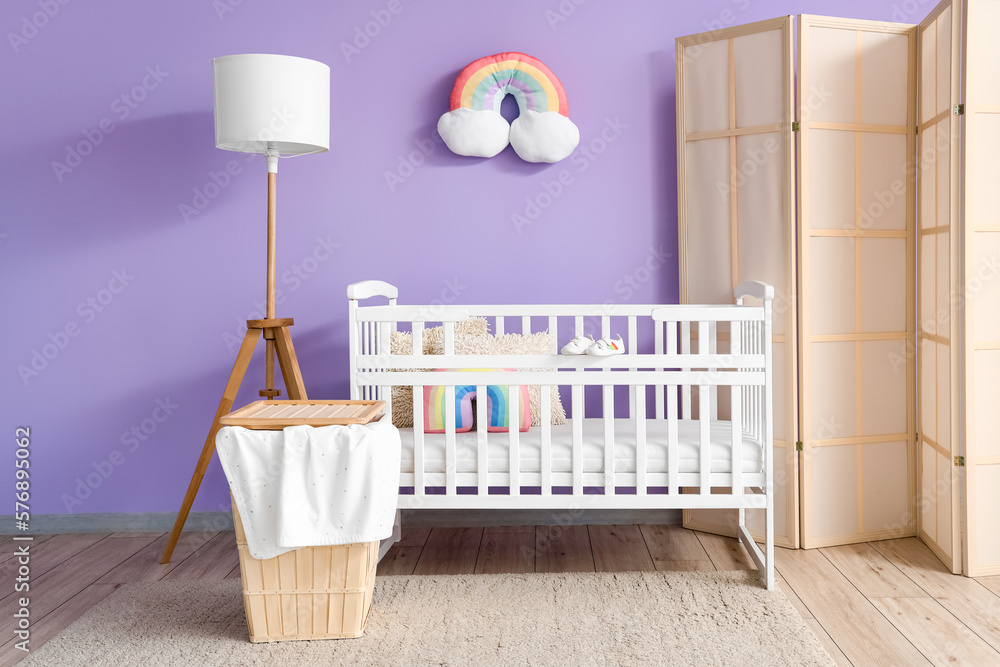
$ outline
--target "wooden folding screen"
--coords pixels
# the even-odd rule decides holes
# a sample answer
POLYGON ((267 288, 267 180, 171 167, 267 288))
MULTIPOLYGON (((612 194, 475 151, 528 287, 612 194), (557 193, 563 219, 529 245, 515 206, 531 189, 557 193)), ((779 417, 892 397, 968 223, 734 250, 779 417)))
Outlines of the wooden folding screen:
MULTIPOLYGON (((733 303, 733 287, 750 278, 772 283, 776 290, 773 345, 774 371, 775 521, 776 545, 798 547, 798 459, 794 447, 797 430, 797 374, 793 142, 790 135, 793 113, 791 16, 677 39, 677 70, 681 299, 685 303, 733 303)), ((702 510, 684 512, 686 527, 735 535, 735 512, 702 510)), ((748 510, 748 522, 754 535, 762 534, 762 515, 748 510)))
MULTIPOLYGON (((800 163, 795 165, 791 148, 793 113, 787 96, 793 85, 791 16, 678 39, 679 228, 681 255, 681 299, 686 302, 729 302, 732 285, 752 277, 775 283, 781 307, 775 326, 775 359, 782 361, 775 390, 779 544, 816 546, 915 534, 915 427, 912 400, 914 382, 912 261, 913 179, 905 164, 914 147, 914 34, 911 26, 800 17, 800 163), (793 203, 796 174, 801 187, 799 233, 793 203), (800 489, 796 440, 802 440, 802 483, 800 489), (758 52, 739 53, 751 39, 758 52)), ((685 526, 715 532, 731 532, 731 518, 718 512, 686 511, 685 526)))
POLYGON ((919 24, 918 33, 920 85, 918 137, 915 171, 918 182, 918 305, 919 467, 919 536, 951 571, 961 572, 960 515, 960 468, 954 464, 960 453, 960 390, 960 310, 951 287, 959 284, 959 196, 959 119, 961 44, 961 4, 947 0, 919 24))
POLYGON ((914 178, 910 166, 915 144, 915 73, 916 36, 912 25, 799 16, 799 250, 802 479, 802 545, 807 548, 916 534, 916 472, 914 384, 914 300, 913 273, 914 178))
MULTIPOLYGON (((764 279, 776 285, 775 360, 782 365, 776 374, 775 403, 777 459, 777 520, 781 545, 813 547, 918 534, 952 571, 977 576, 1000 574, 1000 38, 1000 0, 945 0, 918 26, 806 16, 798 17, 799 61, 793 74, 791 17, 677 39, 679 216, 681 297, 686 302, 730 302, 732 286, 745 279, 764 279), (797 156, 791 151, 792 118, 797 122, 797 156), (789 98, 793 84, 799 93, 793 118, 789 98)), ((732 516, 685 511, 685 526, 731 534, 732 516)))
POLYGON ((964 109, 962 134, 960 258, 959 279, 951 288, 960 295, 962 307, 961 338, 962 342, 961 363, 963 401, 957 418, 961 420, 960 432, 964 440, 963 565, 963 572, 970 576, 1000 575, 1000 41, 996 32, 1000 22, 1000 0, 965 0, 963 54, 964 109))

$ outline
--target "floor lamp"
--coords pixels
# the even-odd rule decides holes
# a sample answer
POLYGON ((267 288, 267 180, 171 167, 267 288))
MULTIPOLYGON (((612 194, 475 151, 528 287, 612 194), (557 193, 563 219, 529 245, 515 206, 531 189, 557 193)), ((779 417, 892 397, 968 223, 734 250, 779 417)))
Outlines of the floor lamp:
POLYGON ((220 418, 230 411, 260 337, 265 340, 266 388, 258 393, 269 401, 281 394, 274 386, 274 359, 276 354, 289 399, 307 399, 289 330, 293 318, 275 318, 276 177, 278 158, 329 151, 330 68, 314 60, 282 55, 247 54, 221 57, 214 60, 216 146, 220 149, 266 155, 268 183, 267 206, 267 278, 265 319, 247 320, 247 331, 163 555, 161 563, 169 562, 214 451, 220 418))

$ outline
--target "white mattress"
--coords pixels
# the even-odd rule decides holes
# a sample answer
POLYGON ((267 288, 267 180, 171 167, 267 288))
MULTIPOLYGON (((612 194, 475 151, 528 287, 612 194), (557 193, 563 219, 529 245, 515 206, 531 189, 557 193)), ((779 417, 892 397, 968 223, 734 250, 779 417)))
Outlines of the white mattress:
MULTIPOLYGON (((604 471, 604 420, 599 418, 584 419, 583 432, 583 473, 600 473, 604 471)), ((678 473, 695 473, 700 471, 699 422, 695 420, 678 420, 678 473)), ((615 472, 634 473, 636 444, 635 420, 617 418, 614 422, 614 438, 615 472)), ((667 421, 646 420, 646 445, 647 473, 667 473, 667 421)), ((731 424, 727 421, 713 421, 710 426, 711 473, 731 473, 731 424)), ((551 427, 552 473, 572 473, 572 420, 565 424, 551 427)), ((520 472, 541 473, 541 427, 533 427, 519 435, 520 472)), ((478 432, 456 433, 457 473, 477 472, 478 432)), ((424 473, 445 473, 445 434, 424 434, 424 473)), ((509 472, 509 433, 488 433, 489 472, 509 472)), ((744 430, 741 450, 742 473, 761 473, 763 468, 763 451, 760 443, 744 430)), ((413 474, 414 470, 414 433, 411 429, 400 429, 402 445, 401 472, 413 474)))

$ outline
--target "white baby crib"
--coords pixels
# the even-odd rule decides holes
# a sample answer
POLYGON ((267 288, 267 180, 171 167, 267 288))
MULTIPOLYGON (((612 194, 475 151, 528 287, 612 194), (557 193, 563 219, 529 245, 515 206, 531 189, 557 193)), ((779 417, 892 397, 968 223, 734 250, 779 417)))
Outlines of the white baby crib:
MULTIPOLYGON (((757 566, 768 589, 773 588, 772 389, 771 326, 772 287, 755 281, 735 288, 736 305, 398 305, 398 288, 378 280, 349 285, 350 377, 352 398, 387 400, 388 419, 392 414, 391 386, 413 386, 413 428, 401 429, 403 448, 398 508, 505 509, 602 509, 737 508, 739 536, 757 566), (508 387, 507 423, 517 423, 519 385, 541 385, 539 426, 493 434, 484 428, 456 433, 455 387, 469 385, 484 397, 490 385, 508 387), (550 335, 549 354, 519 355, 455 354, 455 324, 476 317, 486 318, 498 336, 519 322, 521 334, 529 334, 537 323, 550 335), (560 355, 560 346, 599 322, 601 337, 622 332, 627 354, 610 357, 560 355), (444 387, 444 433, 424 433, 424 386, 444 387), (570 398, 567 424, 552 425, 551 385, 563 388, 570 398), (764 550, 755 543, 745 525, 745 509, 765 510, 764 550), (423 334, 429 324, 443 326, 444 354, 423 354, 423 334), (412 354, 391 354, 392 331, 412 330, 412 354), (388 302, 362 306, 361 301, 380 297, 388 302)), ((478 424, 487 424, 487 401, 479 400, 475 407, 478 424)))

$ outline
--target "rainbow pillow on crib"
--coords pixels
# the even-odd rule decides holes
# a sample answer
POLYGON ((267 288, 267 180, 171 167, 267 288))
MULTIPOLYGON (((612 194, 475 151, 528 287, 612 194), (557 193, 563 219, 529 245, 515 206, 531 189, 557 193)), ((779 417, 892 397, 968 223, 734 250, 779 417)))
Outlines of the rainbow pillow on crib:
MULTIPOLYGON (((444 433, 446 426, 445 412, 447 391, 445 386, 424 386, 424 432, 429 433, 444 433)), ((509 428, 508 417, 509 385, 488 385, 486 389, 488 432, 507 432, 509 428)), ((477 385, 456 385, 455 390, 455 432, 466 432, 472 429, 473 422, 473 412, 472 401, 477 398, 477 385)), ((528 430, 531 424, 530 404, 527 385, 519 385, 518 409, 519 415, 519 431, 523 432, 528 430)), ((454 369, 464 371, 478 371, 501 370, 510 371, 515 369, 454 369)), ((435 369, 443 372, 449 369, 435 369)))

